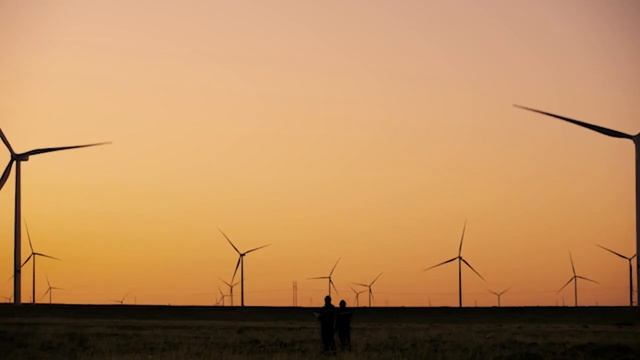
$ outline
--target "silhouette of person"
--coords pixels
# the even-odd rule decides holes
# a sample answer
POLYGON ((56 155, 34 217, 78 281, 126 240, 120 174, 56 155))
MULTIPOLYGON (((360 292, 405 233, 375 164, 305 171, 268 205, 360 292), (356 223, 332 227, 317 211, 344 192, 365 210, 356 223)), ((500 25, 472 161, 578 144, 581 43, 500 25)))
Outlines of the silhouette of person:
POLYGON ((324 305, 317 314, 317 317, 320 323, 320 327, 321 337, 323 344, 323 348, 325 352, 332 353, 336 351, 335 340, 334 336, 335 328, 335 308, 331 301, 331 296, 325 296, 324 301, 324 305))
POLYGON ((347 309, 346 302, 345 300, 341 300, 339 304, 339 308, 337 312, 336 319, 336 329, 340 343, 341 349, 343 351, 351 351, 351 324, 352 312, 347 309))

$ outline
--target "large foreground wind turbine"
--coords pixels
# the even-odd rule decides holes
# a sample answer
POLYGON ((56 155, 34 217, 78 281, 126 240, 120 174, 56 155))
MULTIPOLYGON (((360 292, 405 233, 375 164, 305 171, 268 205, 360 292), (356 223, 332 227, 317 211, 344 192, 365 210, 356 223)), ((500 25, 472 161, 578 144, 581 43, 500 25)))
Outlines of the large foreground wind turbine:
POLYGON ((484 281, 486 281, 479 272, 476 271, 467 260, 462 257, 462 251, 463 243, 466 227, 466 221, 463 227, 463 229, 461 238, 459 246, 458 256, 455 257, 425 269, 423 271, 427 271, 440 266, 458 260, 458 283, 459 307, 462 307, 462 265, 463 263, 468 267, 478 276, 484 281))
POLYGON ((237 253, 238 255, 238 259, 232 278, 232 282, 240 266, 241 276, 240 282, 241 288, 241 306, 244 306, 244 257, 250 253, 266 247, 270 245, 270 244, 265 245, 242 252, 232 243, 230 239, 223 231, 219 229, 221 233, 237 253))
POLYGON ((628 261, 629 271, 629 306, 633 306, 633 281, 632 260, 638 255, 636 254, 632 255, 634 256, 628 257, 623 255, 617 252, 598 244, 597 246, 612 254, 617 256, 628 261))
POLYGON ((370 307, 372 306, 373 296, 372 286, 378 279, 382 274, 382 272, 375 277, 373 281, 372 281, 368 284, 358 283, 354 283, 355 285, 362 286, 368 288, 368 306, 370 307))
POLYGON ((494 290, 489 290, 489 292, 497 296, 497 306, 500 307, 501 307, 501 296, 507 292, 510 288, 508 288, 500 292, 492 291, 494 290))
POLYGON ((338 259, 331 270, 328 276, 314 277, 308 279, 327 279, 328 281, 328 295, 331 296, 331 291, 332 287, 338 294, 338 291, 335 286, 332 277, 332 275, 334 271, 340 260, 340 258, 338 258, 338 259))
POLYGON ((583 276, 577 275, 576 272, 571 253, 570 254, 570 259, 573 276, 558 290, 558 294, 560 292, 573 281, 574 283, 574 291, 575 305, 577 308, 578 304, 578 280, 584 280, 592 282, 598 284, 598 282, 596 281, 583 276))
POLYGON ((11 157, 0 179, 0 191, 9 177, 15 161, 15 195, 14 238, 14 304, 21 304, 21 163, 29 160, 30 156, 65 150, 75 149, 96 146, 106 144, 107 142, 72 146, 57 147, 41 148, 32 150, 22 153, 15 153, 8 140, 0 128, 0 138, 9 151, 11 157))
POLYGON ((32 304, 36 302, 35 294, 36 290, 36 258, 39 256, 56 260, 60 260, 60 259, 52 256, 46 255, 46 254, 34 251, 32 244, 28 227, 25 222, 25 227, 26 227, 31 254, 27 258, 21 265, 23 268, 31 258, 32 262, 32 304))
POLYGON ((48 277, 47 276, 47 281, 48 287, 46 291, 43 295, 42 297, 45 297, 48 293, 49 297, 49 304, 52 304, 52 296, 53 290, 63 290, 62 288, 54 287, 50 284, 48 277))
MULTIPOLYGON (((591 124, 559 115, 518 105, 513 105, 519 108, 559 119, 588 129, 610 137, 632 140, 635 146, 636 160, 635 180, 636 186, 636 254, 640 253, 640 133, 633 135, 591 124)), ((636 265, 636 278, 637 284, 636 288, 640 290, 640 266, 636 265)))

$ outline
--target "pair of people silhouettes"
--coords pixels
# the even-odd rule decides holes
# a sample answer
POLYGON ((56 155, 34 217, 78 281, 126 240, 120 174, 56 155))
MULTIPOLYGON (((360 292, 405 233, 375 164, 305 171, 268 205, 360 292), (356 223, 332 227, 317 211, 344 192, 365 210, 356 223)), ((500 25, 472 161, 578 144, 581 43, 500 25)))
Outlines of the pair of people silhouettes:
POLYGON ((320 329, 324 352, 329 353, 335 353, 336 349, 335 338, 335 333, 337 332, 342 351, 351 351, 351 324, 352 312, 348 310, 345 301, 341 299, 338 310, 331 302, 331 297, 327 295, 324 299, 324 305, 316 315, 320 323, 320 329))

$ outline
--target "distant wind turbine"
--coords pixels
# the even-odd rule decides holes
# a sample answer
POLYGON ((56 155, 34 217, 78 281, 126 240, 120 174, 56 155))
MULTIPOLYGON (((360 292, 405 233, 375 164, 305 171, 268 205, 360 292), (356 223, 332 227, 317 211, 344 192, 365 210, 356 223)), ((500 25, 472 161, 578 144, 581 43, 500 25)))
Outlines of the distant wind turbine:
POLYGON ((52 296, 53 290, 63 290, 62 288, 54 287, 50 284, 48 277, 46 278, 48 286, 48 287, 45 293, 44 293, 42 297, 45 297, 48 293, 49 297, 49 304, 52 304, 52 296))
POLYGON ((356 290, 352 287, 349 288, 353 291, 353 292, 355 296, 355 301, 356 307, 359 307, 359 295, 365 292, 367 290, 362 290, 358 291, 356 290))
POLYGON ((574 283, 574 291, 575 305, 577 308, 578 304, 578 280, 584 280, 592 282, 598 284, 598 282, 596 281, 583 276, 577 275, 576 272, 574 264, 571 253, 570 254, 569 252, 572 271, 573 276, 558 290, 558 294, 560 292, 566 287, 573 281, 574 283))
POLYGON ((32 262, 32 303, 35 304, 36 300, 35 294, 36 290, 36 258, 39 256, 56 260, 60 260, 60 259, 52 256, 46 255, 46 254, 34 251, 28 227, 25 221, 25 227, 26 227, 31 254, 27 258, 22 264, 21 267, 24 267, 31 258, 32 262))
POLYGON ((492 291, 494 290, 489 290, 489 292, 497 296, 497 306, 500 307, 501 307, 501 296, 506 293, 506 292, 510 290, 510 288, 508 288, 500 292, 492 291))
POLYGON ((336 262, 330 272, 328 276, 315 277, 309 278, 310 280, 323 279, 327 279, 328 281, 328 295, 331 296, 331 291, 332 287, 336 292, 337 294, 339 293, 337 289, 334 284, 332 276, 341 258, 338 258, 336 262))
MULTIPOLYGON (((636 194, 636 254, 640 253, 640 133, 633 135, 595 125, 563 116, 531 108, 518 105, 513 105, 516 107, 565 121, 570 123, 593 131, 610 137, 624 139, 633 141, 635 146, 636 160, 635 178, 636 194)), ((636 263, 636 289, 640 289, 640 266, 636 263)))
POLYGON ((461 238, 459 246, 458 256, 455 257, 435 265, 423 270, 427 271, 454 261, 458 260, 458 287, 459 303, 459 307, 462 307, 462 263, 463 263, 484 281, 486 281, 479 272, 477 272, 467 260, 462 257, 462 253, 463 243, 466 227, 466 221, 463 227, 463 229, 461 238))
POLYGON ((265 245, 242 252, 237 248, 226 234, 220 229, 219 230, 221 233, 237 253, 238 255, 238 259, 232 278, 232 282, 234 279, 239 267, 240 267, 241 277, 240 281, 241 291, 241 306, 245 307, 244 306, 244 257, 250 253, 266 247, 270 245, 270 244, 265 245))
POLYGON ((108 142, 81 145, 57 147, 41 148, 32 150, 22 153, 15 153, 4 133, 0 130, 0 138, 9 151, 11 157, 0 179, 0 191, 9 177, 15 161, 15 194, 14 237, 14 304, 21 304, 21 163, 28 161, 31 156, 54 152, 89 147, 107 144, 108 142))
POLYGON ((121 299, 113 300, 113 302, 118 304, 123 305, 124 303, 124 302, 129 295, 131 293, 128 293, 124 295, 121 299))
POLYGON ((220 278, 219 278, 221 281, 227 285, 229 289, 229 293, 228 297, 230 298, 230 306, 234 306, 234 303, 233 288, 239 284, 239 282, 235 282, 234 284, 232 279, 232 283, 227 282, 224 280, 220 278))
POLYGON ((13 302, 12 301, 12 295, 8 296, 3 296, 3 300, 4 299, 9 303, 13 302))
POLYGON ((224 294, 220 288, 218 286, 218 292, 219 290, 220 297, 216 303, 216 305, 221 306, 225 306, 224 298, 229 297, 229 296, 224 294))
POLYGON ((373 285, 378 279, 382 274, 382 272, 375 277, 373 281, 372 281, 368 284, 358 283, 354 283, 355 285, 362 286, 368 288, 368 306, 370 307, 372 306, 373 298, 374 297, 373 294, 372 287, 373 285))
POLYGON ((617 252, 598 244, 597 246, 612 254, 617 256, 628 261, 629 271, 629 306, 633 306, 633 270, 632 262, 634 258, 636 258, 637 254, 632 255, 634 256, 628 257, 623 255, 617 252))

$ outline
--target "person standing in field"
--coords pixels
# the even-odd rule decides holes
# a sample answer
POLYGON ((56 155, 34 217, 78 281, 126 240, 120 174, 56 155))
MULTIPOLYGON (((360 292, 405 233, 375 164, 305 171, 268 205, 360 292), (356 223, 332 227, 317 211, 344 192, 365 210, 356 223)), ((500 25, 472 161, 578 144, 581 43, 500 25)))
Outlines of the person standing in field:
POLYGON ((351 324, 352 312, 347 309, 346 302, 345 300, 341 300, 339 304, 339 308, 337 312, 336 319, 336 328, 342 351, 351 351, 351 324))
POLYGON ((335 330, 335 308, 331 301, 331 296, 325 296, 324 301, 324 305, 316 315, 320 323, 320 329, 324 352, 331 353, 335 353, 336 350, 334 334, 335 330))

